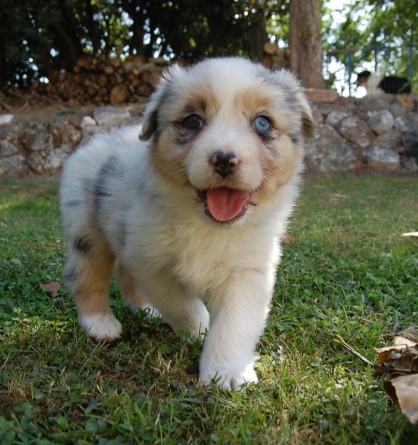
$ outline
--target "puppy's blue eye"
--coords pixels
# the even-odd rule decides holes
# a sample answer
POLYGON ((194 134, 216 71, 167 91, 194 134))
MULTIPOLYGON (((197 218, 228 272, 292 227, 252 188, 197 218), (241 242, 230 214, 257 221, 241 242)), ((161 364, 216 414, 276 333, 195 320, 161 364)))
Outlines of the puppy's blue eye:
POLYGON ((200 129, 203 125, 203 119, 199 116, 195 114, 191 114, 184 119, 183 123, 184 127, 188 130, 193 131, 200 129))
POLYGON ((272 128, 272 125, 270 119, 265 116, 258 116, 254 121, 253 125, 255 130, 259 133, 265 133, 269 132, 272 128))

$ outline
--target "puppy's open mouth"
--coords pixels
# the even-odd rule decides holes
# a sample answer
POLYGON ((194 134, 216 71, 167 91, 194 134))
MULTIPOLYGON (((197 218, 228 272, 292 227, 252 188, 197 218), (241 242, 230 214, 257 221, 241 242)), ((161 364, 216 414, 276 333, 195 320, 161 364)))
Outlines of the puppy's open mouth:
POLYGON ((251 196, 249 192, 237 190, 222 187, 220 188, 211 189, 204 191, 197 191, 199 198, 203 201, 206 214, 217 222, 223 223, 236 221, 246 213, 250 197, 251 196))

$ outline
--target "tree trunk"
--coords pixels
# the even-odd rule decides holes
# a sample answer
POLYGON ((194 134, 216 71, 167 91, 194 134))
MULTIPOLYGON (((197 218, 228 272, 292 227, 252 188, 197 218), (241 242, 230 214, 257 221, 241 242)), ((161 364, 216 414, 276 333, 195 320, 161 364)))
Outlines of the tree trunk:
POLYGON ((263 45, 270 41, 269 40, 268 35, 264 23, 260 23, 255 26, 251 27, 248 32, 248 39, 249 53, 251 58, 257 61, 262 61, 264 54, 263 49, 263 45))
POLYGON ((304 88, 316 88, 320 89, 324 88, 324 82, 322 74, 322 55, 321 32, 321 0, 290 0, 290 68, 298 74, 304 88))

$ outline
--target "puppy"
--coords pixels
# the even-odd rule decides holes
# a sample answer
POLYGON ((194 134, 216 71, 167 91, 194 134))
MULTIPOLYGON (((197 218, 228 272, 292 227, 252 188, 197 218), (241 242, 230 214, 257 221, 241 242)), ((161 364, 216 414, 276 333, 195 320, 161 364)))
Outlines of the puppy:
POLYGON ((113 340, 121 337, 122 327, 110 309, 108 292, 114 265, 124 302, 134 313, 139 308, 154 307, 175 331, 190 331, 193 336, 199 336, 208 330, 200 362, 200 379, 205 385, 215 380, 220 387, 237 389, 246 382, 257 382, 253 354, 267 317, 280 255, 280 241, 296 198, 302 170, 304 138, 313 138, 316 132, 309 105, 295 77, 287 71, 271 72, 263 67, 240 58, 205 60, 188 70, 175 65, 169 69, 151 98, 144 116, 141 136, 139 127, 124 128, 109 135, 98 136, 70 157, 63 172, 61 186, 61 207, 68 244, 68 257, 63 276, 66 285, 75 298, 80 327, 96 340, 113 340))
POLYGON ((363 71, 357 75, 357 78, 355 84, 358 86, 365 86, 368 96, 380 96, 386 93, 395 94, 406 94, 411 93, 411 86, 407 78, 395 76, 386 76, 376 72, 363 71))

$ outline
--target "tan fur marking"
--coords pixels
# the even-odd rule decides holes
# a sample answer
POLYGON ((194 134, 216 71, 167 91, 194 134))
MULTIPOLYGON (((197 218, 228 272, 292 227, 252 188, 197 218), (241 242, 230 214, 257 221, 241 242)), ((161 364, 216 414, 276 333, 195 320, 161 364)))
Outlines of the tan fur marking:
POLYGON ((202 118, 207 118, 213 115, 217 112, 220 107, 220 100, 208 86, 202 86, 195 89, 190 89, 186 91, 182 99, 182 104, 183 112, 187 114, 194 110, 195 112, 200 113, 202 118))
POLYGON ((137 287, 134 279, 125 269, 119 261, 117 264, 116 271, 120 288, 121 293, 123 297, 125 304, 129 307, 143 307, 147 304, 147 300, 145 298, 140 292, 137 287))
POLYGON ((111 278, 113 265, 115 257, 113 253, 108 250, 100 250, 94 249, 89 254, 88 260, 78 261, 77 268, 80 272, 78 277, 73 286, 74 297, 77 307, 79 315, 83 317, 87 317, 97 315, 112 314, 111 310, 109 306, 109 289, 111 278))
POLYGON ((174 128, 167 128, 161 135, 151 154, 151 159, 154 166, 158 173, 159 173, 166 179, 173 184, 184 185, 188 184, 187 171, 184 162, 188 151, 187 146, 174 150, 173 147, 174 128))
POLYGON ((277 110, 281 110, 286 105, 276 93, 273 93, 264 86, 257 86, 242 94, 238 95, 236 99, 236 103, 239 108, 242 109, 248 119, 252 119, 259 115, 266 114, 273 119, 273 126, 278 132, 285 133, 291 131, 293 115, 281 113, 278 115, 277 110))
POLYGON ((183 185, 188 185, 188 177, 184 162, 187 156, 189 147, 200 134, 197 134, 191 137, 190 144, 185 144, 183 147, 173 148, 173 141, 178 136, 174 125, 172 117, 177 116, 176 120, 181 122, 184 118, 193 113, 197 113, 205 121, 215 114, 220 106, 220 101, 207 86, 202 86, 202 88, 190 89, 184 92, 183 95, 176 100, 170 97, 170 102, 162 105, 161 117, 163 130, 156 141, 152 153, 152 161, 154 166, 158 172, 172 183, 183 185), (170 120, 164 116, 169 110, 170 120))
POLYGON ((253 200, 260 200, 267 199, 269 195, 274 194, 292 179, 297 171, 301 168, 302 150, 300 146, 293 145, 287 136, 284 135, 281 137, 280 152, 278 156, 274 156, 266 150, 261 155, 262 166, 264 173, 264 179, 261 186, 253 196, 253 200))

